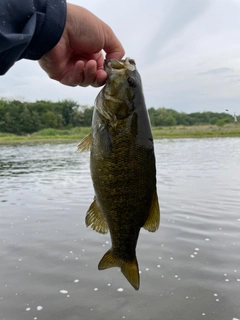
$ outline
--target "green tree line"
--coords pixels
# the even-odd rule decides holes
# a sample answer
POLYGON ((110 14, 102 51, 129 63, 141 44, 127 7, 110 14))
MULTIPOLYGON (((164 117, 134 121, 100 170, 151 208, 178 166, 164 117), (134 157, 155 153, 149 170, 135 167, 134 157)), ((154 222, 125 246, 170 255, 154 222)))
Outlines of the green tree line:
POLYGON ((80 105, 74 101, 70 100, 65 100, 57 102, 47 101, 25 102, 14 100, 8 101, 0 98, 0 132, 4 132, 18 134, 32 133, 47 128, 64 129, 68 129, 79 126, 91 126, 91 122, 93 110, 93 107, 89 107, 82 105, 80 105))
MULTIPOLYGON (((70 129, 73 127, 87 127, 91 126, 93 107, 78 104, 77 102, 70 100, 65 100, 56 102, 48 101, 24 102, 26 101, 0 99, 0 132, 19 134, 29 134, 46 128, 63 129, 70 129)), ((150 119, 152 126, 170 126, 181 125, 188 126, 206 124, 216 124, 220 126, 225 124, 234 122, 233 116, 227 113, 202 112, 188 113, 178 112, 172 109, 160 108, 157 109, 151 108, 148 110, 150 119)), ((240 117, 238 117, 238 121, 240 121, 240 117)))
MULTIPOLYGON (((234 123, 234 118, 232 114, 226 113, 219 113, 207 111, 205 112, 197 112, 186 114, 188 113, 178 112, 176 110, 163 108, 154 109, 153 107, 148 110, 150 119, 152 126, 169 126, 182 125, 187 126, 208 124, 221 126, 228 123, 234 123)), ((238 122, 240 119, 240 117, 237 117, 238 122)))

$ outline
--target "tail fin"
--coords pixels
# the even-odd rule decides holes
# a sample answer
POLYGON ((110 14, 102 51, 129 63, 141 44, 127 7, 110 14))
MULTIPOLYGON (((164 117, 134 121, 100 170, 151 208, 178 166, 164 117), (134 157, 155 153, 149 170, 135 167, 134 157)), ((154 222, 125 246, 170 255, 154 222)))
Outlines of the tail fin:
POLYGON ((98 269, 101 270, 107 269, 113 267, 118 267, 122 270, 121 271, 126 278, 129 282, 135 289, 135 290, 139 290, 140 282, 138 264, 136 257, 133 260, 129 261, 125 261, 121 260, 113 255, 111 251, 109 249, 99 262, 98 269))

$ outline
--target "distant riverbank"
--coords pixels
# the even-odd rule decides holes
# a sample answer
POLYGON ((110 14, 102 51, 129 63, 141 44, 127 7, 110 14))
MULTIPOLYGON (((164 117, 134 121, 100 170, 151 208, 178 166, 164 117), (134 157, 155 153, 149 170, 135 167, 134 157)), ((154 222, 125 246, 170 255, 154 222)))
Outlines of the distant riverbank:
MULTIPOLYGON (((240 136, 240 126, 237 122, 236 124, 227 124, 221 127, 214 125, 185 126, 163 127, 153 127, 152 130, 154 139, 169 138, 190 138, 213 137, 227 137, 240 136)), ((2 133, 0 131, 0 143, 22 143, 34 141, 64 141, 68 140, 73 141, 82 139, 85 136, 90 132, 91 128, 85 127, 77 127, 67 130, 45 129, 35 133, 26 135, 18 135, 2 133)))

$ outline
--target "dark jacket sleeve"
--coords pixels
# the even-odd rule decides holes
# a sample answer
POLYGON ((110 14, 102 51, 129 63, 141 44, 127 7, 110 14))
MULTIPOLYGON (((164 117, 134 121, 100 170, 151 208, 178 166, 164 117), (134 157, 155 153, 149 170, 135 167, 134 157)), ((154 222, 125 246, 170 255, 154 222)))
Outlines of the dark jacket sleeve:
POLYGON ((24 58, 26 59, 37 60, 41 58, 45 53, 49 51, 57 44, 60 39, 64 29, 66 20, 66 0, 0 0, 0 75, 4 75, 16 61, 24 58))

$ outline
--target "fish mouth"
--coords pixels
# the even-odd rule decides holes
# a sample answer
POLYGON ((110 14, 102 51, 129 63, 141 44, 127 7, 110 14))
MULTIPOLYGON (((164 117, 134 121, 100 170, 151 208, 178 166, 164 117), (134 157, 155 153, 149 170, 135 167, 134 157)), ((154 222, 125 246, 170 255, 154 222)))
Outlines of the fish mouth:
POLYGON ((125 70, 126 69, 132 71, 136 70, 136 65, 134 60, 129 58, 124 59, 120 60, 114 59, 106 59, 105 61, 104 68, 105 70, 108 74, 113 71, 120 71, 120 72, 125 70))

